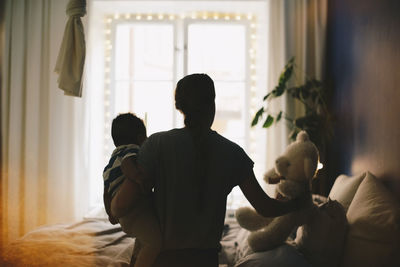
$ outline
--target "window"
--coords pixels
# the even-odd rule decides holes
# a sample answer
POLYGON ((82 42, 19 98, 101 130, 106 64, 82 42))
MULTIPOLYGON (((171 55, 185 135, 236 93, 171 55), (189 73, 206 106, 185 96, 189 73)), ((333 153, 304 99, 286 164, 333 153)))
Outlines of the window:
POLYGON ((246 54, 247 50, 247 25, 235 23, 198 23, 188 23, 187 32, 187 74, 203 72, 210 74, 215 83, 216 93, 216 105, 217 109, 213 129, 229 139, 237 143, 246 149, 247 147, 247 133, 246 129, 248 124, 247 113, 248 100, 246 92, 248 91, 247 62, 246 54))
MULTIPOLYGON (((178 78, 191 73, 207 73, 214 79, 216 90, 216 102, 217 110, 213 128, 226 137, 247 148, 247 134, 246 127, 249 123, 247 116, 249 78, 247 72, 247 45, 248 27, 246 23, 209 20, 182 19, 174 15, 174 19, 153 21, 140 19, 117 21, 110 27, 110 59, 109 93, 106 97, 106 102, 110 106, 110 110, 105 119, 106 126, 118 114, 124 112, 133 112, 145 120, 149 134, 159 131, 182 126, 182 117, 175 111, 173 95, 174 87, 178 78)), ((104 142, 111 143, 109 135, 104 142)), ((107 152, 111 153, 108 147, 107 152)))
MULTIPOLYGON (((159 12, 143 12, 145 6, 139 11, 129 9, 126 2, 123 11, 99 1, 98 6, 98 17, 94 16, 92 30, 93 39, 99 40, 99 32, 103 38, 101 44, 93 41, 92 58, 92 73, 102 73, 103 80, 93 78, 92 83, 103 89, 103 95, 99 94, 99 99, 103 98, 104 105, 98 108, 103 116, 97 123, 103 125, 103 151, 96 149, 97 153, 103 156, 102 162, 106 163, 114 147, 110 134, 111 120, 118 114, 124 112, 133 112, 145 120, 149 135, 155 132, 183 126, 183 116, 174 109, 174 87, 179 79, 190 73, 207 73, 214 80, 216 91, 216 116, 212 128, 222 135, 239 144, 256 163, 255 170, 258 175, 264 171, 264 149, 260 149, 258 130, 250 129, 250 120, 258 103, 255 99, 260 99, 259 81, 263 81, 257 71, 263 71, 262 62, 259 57, 265 55, 265 51, 259 53, 260 35, 261 30, 258 26, 258 20, 262 19, 255 4, 249 11, 245 2, 236 1, 230 7, 225 0, 220 6, 208 2, 209 7, 204 11, 204 1, 195 1, 203 4, 201 9, 189 4, 177 1, 177 11, 161 7, 159 12), (223 9, 236 6, 235 12, 223 9)), ((228 198, 228 207, 233 209, 244 204, 241 191, 235 188, 228 198)), ((102 186, 98 174, 93 176, 92 203, 98 203, 100 198, 98 192, 102 186)), ((93 171, 98 173, 99 163, 97 168, 93 167, 93 171)), ((94 142, 99 143, 100 137, 94 142)))
POLYGON ((112 106, 111 117, 123 112, 133 112, 145 120, 149 134, 159 131, 169 129, 175 126, 173 112, 174 112, 173 97, 174 71, 174 25, 166 23, 117 23, 115 26, 115 35, 114 39, 115 49, 113 59, 114 65, 112 74, 110 101, 112 106))

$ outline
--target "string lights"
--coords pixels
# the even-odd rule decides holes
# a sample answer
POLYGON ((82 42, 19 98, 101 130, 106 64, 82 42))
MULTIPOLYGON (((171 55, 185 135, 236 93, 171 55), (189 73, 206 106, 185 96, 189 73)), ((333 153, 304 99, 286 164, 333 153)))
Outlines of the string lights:
MULTIPOLYGON (((255 112, 257 101, 256 51, 257 45, 257 24, 256 17, 252 14, 229 13, 200 11, 176 14, 164 13, 130 13, 120 14, 118 13, 106 15, 104 28, 105 40, 104 84, 104 137, 105 135, 104 145, 105 157, 108 158, 111 151, 109 145, 111 141, 110 133, 111 123, 111 65, 113 50, 113 46, 112 42, 113 34, 113 29, 115 29, 115 25, 121 22, 150 21, 174 21, 178 19, 182 20, 186 19, 190 20, 217 21, 231 21, 234 23, 242 23, 248 26, 249 36, 248 59, 249 95, 249 109, 252 115, 255 112)), ((250 140, 255 139, 254 131, 250 131, 250 140)), ((250 153, 256 148, 251 144, 255 142, 250 142, 250 153)))

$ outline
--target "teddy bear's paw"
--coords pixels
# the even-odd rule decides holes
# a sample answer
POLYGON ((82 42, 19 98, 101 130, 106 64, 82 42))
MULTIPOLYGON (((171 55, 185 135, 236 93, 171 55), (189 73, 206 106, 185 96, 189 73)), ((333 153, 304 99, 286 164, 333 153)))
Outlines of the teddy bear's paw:
POLYGON ((267 184, 276 184, 280 182, 281 176, 277 173, 276 172, 274 168, 271 169, 265 173, 263 178, 264 180, 267 184))
POLYGON ((248 238, 248 243, 250 247, 254 252, 258 252, 270 250, 282 244, 285 240, 285 238, 279 233, 269 231, 266 229, 262 229, 251 233, 248 238))
POLYGON ((260 215, 252 208, 248 207, 243 207, 236 210, 235 215, 237 221, 241 227, 250 231, 255 231, 264 227, 269 224, 272 220, 272 218, 267 218, 260 215))

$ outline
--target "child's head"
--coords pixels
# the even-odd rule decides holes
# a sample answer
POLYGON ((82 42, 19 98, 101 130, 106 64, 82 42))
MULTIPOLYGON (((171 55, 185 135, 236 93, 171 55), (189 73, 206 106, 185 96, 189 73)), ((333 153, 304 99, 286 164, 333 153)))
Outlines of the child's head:
POLYGON ((146 138, 146 128, 142 120, 138 118, 138 117, 131 113, 124 113, 118 115, 112 122, 111 133, 115 146, 118 146, 130 144, 136 144, 140 146, 146 138))

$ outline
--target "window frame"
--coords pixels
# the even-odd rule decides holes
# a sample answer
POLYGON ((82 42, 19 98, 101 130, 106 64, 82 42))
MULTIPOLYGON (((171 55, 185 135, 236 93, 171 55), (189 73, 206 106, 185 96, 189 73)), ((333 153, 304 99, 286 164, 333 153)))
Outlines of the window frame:
MULTIPOLYGON (((111 45, 111 50, 106 48, 105 61, 106 70, 105 75, 105 80, 109 80, 108 86, 109 93, 105 95, 105 103, 108 103, 108 112, 106 109, 105 124, 106 132, 111 132, 111 115, 115 110, 116 103, 115 94, 117 80, 116 79, 116 49, 112 49, 116 44, 117 26, 126 24, 128 25, 141 24, 160 24, 171 25, 173 28, 173 69, 172 80, 173 84, 177 83, 179 77, 182 77, 188 74, 188 44, 189 26, 192 24, 217 24, 243 25, 245 28, 245 69, 244 82, 245 86, 244 90, 243 109, 244 123, 250 126, 250 100, 251 88, 255 85, 251 78, 252 71, 250 65, 255 63, 250 61, 249 49, 254 49, 251 45, 251 26, 252 20, 242 19, 244 20, 216 20, 212 18, 205 19, 188 17, 181 18, 175 13, 173 21, 167 17, 163 19, 151 20, 147 19, 139 20, 131 19, 119 20, 114 18, 108 28, 111 32, 109 41, 106 40, 106 46, 111 45), (110 57, 107 67, 107 58, 110 57)), ((105 152, 104 154, 107 158, 112 152, 112 143, 110 135, 105 135, 105 152)), ((247 152, 250 148, 250 129, 244 130, 244 140, 243 149, 247 152)), ((175 128, 181 126, 178 122, 178 112, 173 107, 172 127, 175 128)), ((138 14, 131 14, 130 17, 136 17, 141 16, 138 14)), ((132 77, 129 81, 129 83, 133 82, 132 77)), ((245 17, 246 13, 239 16, 245 17)), ((172 100, 171 105, 175 105, 172 100)), ((231 200, 236 197, 231 196, 231 200)), ((229 202, 229 196, 227 201, 229 202)))
MULTIPOLYGON (((160 1, 142 0, 117 1, 113 0, 95 0, 90 2, 89 14, 83 18, 86 34, 87 51, 84 76, 85 94, 88 102, 85 108, 89 114, 88 123, 89 131, 86 136, 88 153, 85 160, 88 171, 88 185, 87 189, 90 196, 89 210, 97 209, 99 210, 103 207, 102 198, 103 183, 101 177, 102 170, 109 159, 110 155, 105 153, 105 135, 110 137, 110 129, 105 127, 105 95, 109 89, 105 84, 106 76, 104 72, 106 55, 105 40, 111 36, 104 33, 108 30, 109 24, 105 21, 110 17, 113 22, 115 14, 120 16, 119 20, 124 20, 126 15, 141 14, 143 21, 149 12, 155 15, 164 14, 166 19, 168 14, 175 14, 191 16, 192 12, 201 12, 205 10, 211 10, 221 14, 230 14, 233 22, 235 14, 252 14, 255 19, 250 19, 252 32, 256 34, 256 39, 250 40, 256 48, 256 63, 251 68, 251 76, 256 75, 256 85, 251 87, 249 108, 250 120, 262 103, 262 98, 270 89, 277 77, 271 77, 270 66, 270 61, 275 59, 270 53, 270 0, 214 0, 208 1, 198 0, 190 1, 164 0, 160 1)), ((273 188, 265 183, 262 178, 266 170, 273 165, 273 161, 282 144, 275 141, 270 133, 276 131, 272 129, 265 130, 261 127, 251 127, 249 136, 250 144, 246 152, 254 162, 254 171, 261 185, 267 193, 273 193, 273 188)), ((183 66, 181 66, 182 73, 177 77, 181 78, 183 74, 183 66)), ((248 204, 242 202, 241 206, 248 204)))
MULTIPOLYGON (((183 22, 184 46, 184 76, 188 75, 188 40, 189 28, 188 30, 190 24, 216 24, 214 23, 223 24, 234 24, 241 25, 245 26, 245 38, 246 42, 245 47, 245 75, 244 81, 245 85, 244 92, 245 99, 243 99, 243 113, 245 125, 250 125, 249 111, 250 109, 250 88, 251 84, 250 77, 250 63, 249 56, 247 52, 251 46, 250 41, 250 20, 216 20, 212 18, 202 19, 189 17, 184 19, 183 22)), ((244 140, 243 149, 248 150, 250 146, 249 130, 244 132, 244 140)), ((241 14, 239 15, 243 17, 247 15, 241 14)), ((215 82, 219 81, 214 79, 214 83, 215 82)))

